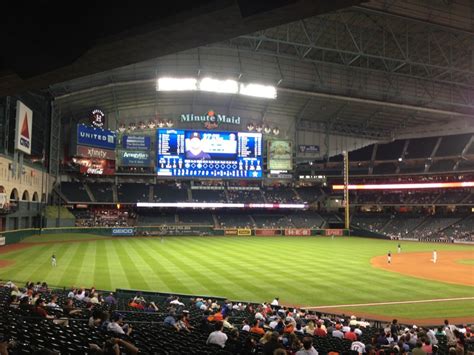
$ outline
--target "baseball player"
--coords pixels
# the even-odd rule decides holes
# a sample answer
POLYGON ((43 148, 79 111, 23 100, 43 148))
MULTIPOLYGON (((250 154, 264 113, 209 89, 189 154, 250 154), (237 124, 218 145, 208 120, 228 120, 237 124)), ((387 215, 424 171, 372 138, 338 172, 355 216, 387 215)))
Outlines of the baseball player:
POLYGON ((388 251, 387 258, 388 265, 389 264, 391 264, 392 254, 391 256, 391 251, 388 251))
POLYGON ((52 267, 56 267, 57 265, 57 260, 55 255, 53 254, 51 257, 51 263, 52 267))

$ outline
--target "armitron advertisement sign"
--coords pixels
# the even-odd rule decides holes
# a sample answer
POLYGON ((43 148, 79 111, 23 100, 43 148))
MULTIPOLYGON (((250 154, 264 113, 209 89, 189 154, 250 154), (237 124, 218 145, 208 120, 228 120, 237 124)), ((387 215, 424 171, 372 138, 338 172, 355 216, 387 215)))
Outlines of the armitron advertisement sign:
POLYGON ((23 152, 29 155, 31 154, 32 136, 32 123, 33 115, 32 110, 20 101, 17 101, 16 124, 15 145, 15 149, 23 152))
POLYGON ((251 229, 245 228, 244 229, 240 228, 237 231, 239 236, 251 236, 252 234, 252 233, 251 229))
POLYGON ((114 150, 110 150, 92 147, 90 147, 78 145, 77 148, 76 152, 76 156, 83 157, 98 159, 116 160, 115 159, 115 152, 114 150))
POLYGON ((288 236, 312 236, 311 229, 286 229, 285 231, 285 235, 288 236))
POLYGON ((224 235, 229 235, 234 236, 238 235, 238 230, 236 229, 225 229, 224 231, 224 235))

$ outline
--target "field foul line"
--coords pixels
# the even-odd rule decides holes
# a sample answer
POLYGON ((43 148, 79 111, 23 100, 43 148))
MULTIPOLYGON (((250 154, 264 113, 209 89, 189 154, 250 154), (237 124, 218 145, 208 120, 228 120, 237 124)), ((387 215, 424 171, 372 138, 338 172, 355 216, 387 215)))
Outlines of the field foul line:
POLYGON ((305 309, 320 309, 335 308, 358 307, 368 306, 391 305, 404 304, 427 303, 452 301, 470 300, 474 300, 474 297, 461 297, 459 298, 454 298, 432 299, 424 300, 404 301, 382 302, 376 303, 354 304, 328 305, 330 306, 325 305, 308 307, 305 307, 305 309))

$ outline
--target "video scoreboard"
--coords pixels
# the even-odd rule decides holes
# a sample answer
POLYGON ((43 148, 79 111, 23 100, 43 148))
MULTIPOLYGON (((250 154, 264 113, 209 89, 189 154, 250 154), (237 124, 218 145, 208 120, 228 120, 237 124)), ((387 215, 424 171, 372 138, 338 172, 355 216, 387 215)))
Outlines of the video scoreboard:
POLYGON ((157 175, 165 177, 187 177, 210 178, 262 178, 263 165, 262 160, 262 134, 254 132, 223 132, 169 129, 158 129, 156 139, 157 143, 156 166, 157 175))

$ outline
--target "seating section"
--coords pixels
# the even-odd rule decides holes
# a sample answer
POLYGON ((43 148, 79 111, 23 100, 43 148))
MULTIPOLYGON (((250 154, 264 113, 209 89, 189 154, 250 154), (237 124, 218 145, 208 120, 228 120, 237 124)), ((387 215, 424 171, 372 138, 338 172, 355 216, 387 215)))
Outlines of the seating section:
POLYGON ((426 216, 420 215, 403 214, 399 214, 391 217, 389 221, 385 226, 382 231, 382 233, 388 236, 397 238, 402 237, 406 237, 411 235, 412 230, 422 223, 426 216))
POLYGON ((137 224, 140 226, 155 226, 175 224, 176 222, 175 213, 168 213, 156 211, 151 212, 146 210, 140 210, 137 220, 137 224))
POLYGON ((468 190, 445 190, 436 201, 437 204, 453 204, 460 203, 470 195, 470 191, 468 190))
POLYGON ((309 186, 305 187, 300 187, 296 188, 297 193, 304 202, 311 203, 317 200, 323 193, 319 187, 313 186, 309 186))
POLYGON ((68 202, 91 202, 83 183, 81 182, 62 182, 60 186, 60 192, 64 195, 68 202))
POLYGON ((157 184, 153 186, 153 198, 154 202, 181 202, 188 201, 188 189, 184 186, 179 186, 166 184, 157 184))
POLYGON ((192 189, 192 200, 195 202, 213 202, 222 203, 227 201, 226 195, 224 190, 218 190, 214 189, 212 190, 208 190, 192 189))
POLYGON ((291 220, 292 219, 288 216, 277 214, 256 214, 252 216, 255 221, 258 228, 276 228, 295 227, 291 220))
POLYGON ((352 217, 351 224, 352 226, 356 226, 359 228, 373 232, 380 233, 389 220, 390 217, 385 215, 372 214, 365 214, 363 215, 356 215, 352 217))
POLYGON ((460 218, 454 217, 447 217, 429 216, 423 223, 412 232, 414 236, 420 238, 429 237, 434 235, 438 235, 446 228, 454 224, 460 220, 460 218))
POLYGON ((245 214, 237 213, 225 213, 217 213, 216 216, 219 223, 219 228, 254 228, 254 223, 249 215, 245 214))
POLYGON ((269 203, 301 203, 301 202, 293 189, 289 187, 281 187, 275 188, 269 187, 263 190, 266 202, 269 203))
POLYGON ((214 221, 212 215, 212 213, 208 211, 198 212, 187 211, 185 212, 179 212, 178 215, 178 219, 179 223, 188 224, 199 225, 214 226, 214 221))
POLYGON ((127 183, 122 183, 117 186, 118 201, 122 203, 148 202, 149 198, 149 184, 127 183))
MULTIPOLYGON (((63 354, 80 354, 91 353, 91 343, 100 348, 112 339, 119 338, 122 347, 127 343, 129 350, 122 349, 122 353, 133 354, 178 354, 228 355, 237 354, 236 348, 249 349, 240 353, 263 354, 263 344, 259 340, 262 336, 242 329, 244 321, 252 324, 258 313, 263 316, 264 331, 269 329, 270 318, 278 317, 287 322, 293 322, 301 326, 302 332, 294 331, 294 335, 281 331, 278 346, 290 352, 294 352, 295 339, 301 341, 304 336, 311 338, 315 349, 321 354, 333 353, 350 354, 351 340, 334 337, 331 333, 326 336, 315 336, 306 326, 311 326, 310 322, 324 325, 328 330, 346 326, 350 323, 360 330, 360 341, 367 345, 374 344, 374 340, 383 329, 385 322, 367 321, 345 316, 342 317, 297 309, 256 304, 244 304, 217 298, 208 300, 199 297, 181 296, 177 298, 169 295, 152 292, 139 292, 120 290, 114 292, 115 302, 103 302, 103 296, 108 295, 110 291, 84 290, 97 298, 98 303, 92 303, 78 297, 83 293, 60 289, 50 289, 45 285, 37 289, 47 305, 55 295, 57 307, 40 306, 40 309, 55 316, 57 320, 47 319, 35 310, 34 306, 28 303, 28 297, 20 305, 15 301, 11 301, 10 292, 18 290, 15 285, 0 286, 0 333, 12 340, 12 353, 17 354, 46 353, 53 351, 63 354), (214 328, 213 314, 228 313, 228 322, 239 331, 234 339, 226 340, 224 348, 205 343, 214 328), (123 329, 129 334, 117 334, 109 324, 118 318, 122 319, 124 324, 129 325, 123 329), (177 329, 168 324, 187 313, 187 322, 178 322, 177 329), (72 302, 71 311, 64 311, 67 302, 72 302)), ((437 335, 439 354, 448 354, 446 335, 437 335)), ((426 332, 426 329, 409 326, 411 332, 426 332)), ((473 342, 466 342, 466 352, 472 351, 474 346, 473 342)), ((224 332, 231 339, 231 329, 224 328, 224 332)), ((404 334, 403 325, 397 335, 404 334)), ((30 284, 29 288, 33 291, 37 286, 30 284)), ((27 292, 20 288, 20 292, 27 292)))
POLYGON ((259 190, 239 190, 229 189, 228 192, 229 202, 238 203, 263 203, 264 199, 261 191, 259 190))
POLYGON ((114 202, 113 199, 113 188, 111 183, 104 183, 96 182, 94 183, 89 183, 87 184, 93 195, 96 201, 101 202, 114 202))
POLYGON ((457 222, 453 224, 449 227, 443 231, 445 236, 448 238, 453 238, 457 240, 466 241, 470 242, 474 241, 474 216, 470 216, 457 222))

